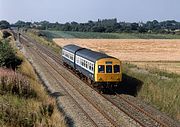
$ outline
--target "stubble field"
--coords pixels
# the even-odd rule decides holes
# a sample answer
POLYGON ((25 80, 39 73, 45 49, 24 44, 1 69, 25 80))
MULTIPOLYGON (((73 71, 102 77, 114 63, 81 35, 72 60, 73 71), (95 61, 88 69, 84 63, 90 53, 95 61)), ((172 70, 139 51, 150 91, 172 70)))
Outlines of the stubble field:
POLYGON ((169 39, 163 40, 165 39, 65 39, 55 38, 57 39, 52 39, 61 47, 68 44, 75 44, 84 47, 89 48, 93 50, 103 52, 110 55, 115 57, 123 61, 128 61, 138 66, 146 68, 150 67, 153 68, 157 68, 172 72, 179 73, 180 73, 180 39, 169 39))

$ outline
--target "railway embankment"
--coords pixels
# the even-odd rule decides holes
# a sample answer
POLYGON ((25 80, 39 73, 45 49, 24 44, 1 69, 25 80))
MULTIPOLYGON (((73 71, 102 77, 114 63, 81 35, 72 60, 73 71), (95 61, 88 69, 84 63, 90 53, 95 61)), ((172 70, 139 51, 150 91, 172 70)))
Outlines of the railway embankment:
POLYGON ((26 59, 22 53, 16 48, 16 44, 14 39, 12 35, 8 36, 10 37, 5 38, 1 38, 0 43, 0 61, 1 65, 0 70, 0 126, 6 127, 11 126, 17 127, 22 126, 30 127, 31 126, 51 126, 58 127, 56 126, 65 127, 66 125, 63 115, 59 113, 54 99, 48 95, 42 84, 39 80, 32 66, 26 59))

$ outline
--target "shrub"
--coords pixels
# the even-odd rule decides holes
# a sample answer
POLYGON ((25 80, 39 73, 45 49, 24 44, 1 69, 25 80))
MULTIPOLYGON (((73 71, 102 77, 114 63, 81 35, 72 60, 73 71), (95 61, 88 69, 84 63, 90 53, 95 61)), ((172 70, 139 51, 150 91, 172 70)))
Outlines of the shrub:
POLYGON ((10 35, 12 34, 7 31, 3 31, 3 37, 4 39, 10 37, 8 36, 12 36, 10 35))
POLYGON ((22 60, 15 55, 15 52, 8 42, 9 41, 5 40, 1 42, 0 43, 0 67, 4 66, 8 68, 13 68, 11 69, 15 70, 15 68, 21 64, 22 60))

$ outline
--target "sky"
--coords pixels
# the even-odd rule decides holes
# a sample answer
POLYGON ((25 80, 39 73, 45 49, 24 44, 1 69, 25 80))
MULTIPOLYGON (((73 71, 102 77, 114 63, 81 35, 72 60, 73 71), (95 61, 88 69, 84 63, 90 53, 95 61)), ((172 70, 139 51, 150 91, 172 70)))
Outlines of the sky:
POLYGON ((6 20, 11 23, 15 23, 19 20, 35 22, 33 21, 42 21, 46 20, 52 22, 58 22, 62 23, 75 21, 78 22, 88 22, 89 20, 96 21, 99 19, 106 19, 117 18, 118 21, 133 22, 137 22, 142 21, 144 22, 154 20, 162 21, 167 20, 173 20, 180 21, 180 0, 0 0, 0 20, 6 20))

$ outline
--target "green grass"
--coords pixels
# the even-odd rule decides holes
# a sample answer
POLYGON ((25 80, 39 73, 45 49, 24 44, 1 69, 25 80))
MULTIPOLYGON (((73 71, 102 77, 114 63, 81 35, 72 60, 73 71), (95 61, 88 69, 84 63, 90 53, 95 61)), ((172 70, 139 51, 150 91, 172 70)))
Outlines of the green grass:
POLYGON ((57 38, 76 38, 93 39, 180 39, 180 35, 164 34, 149 34, 133 33, 106 33, 90 32, 80 32, 64 31, 57 31, 43 30, 45 31, 41 31, 46 37, 50 39, 57 38))
POLYGON ((157 70, 148 69, 150 70, 145 70, 134 65, 125 63, 127 64, 123 64, 123 68, 124 74, 125 74, 136 79, 141 81, 142 84, 138 84, 141 88, 138 92, 137 96, 146 102, 152 104, 161 111, 167 114, 171 117, 180 121, 180 83, 180 75, 172 73, 165 72, 160 70, 155 69, 157 70))

